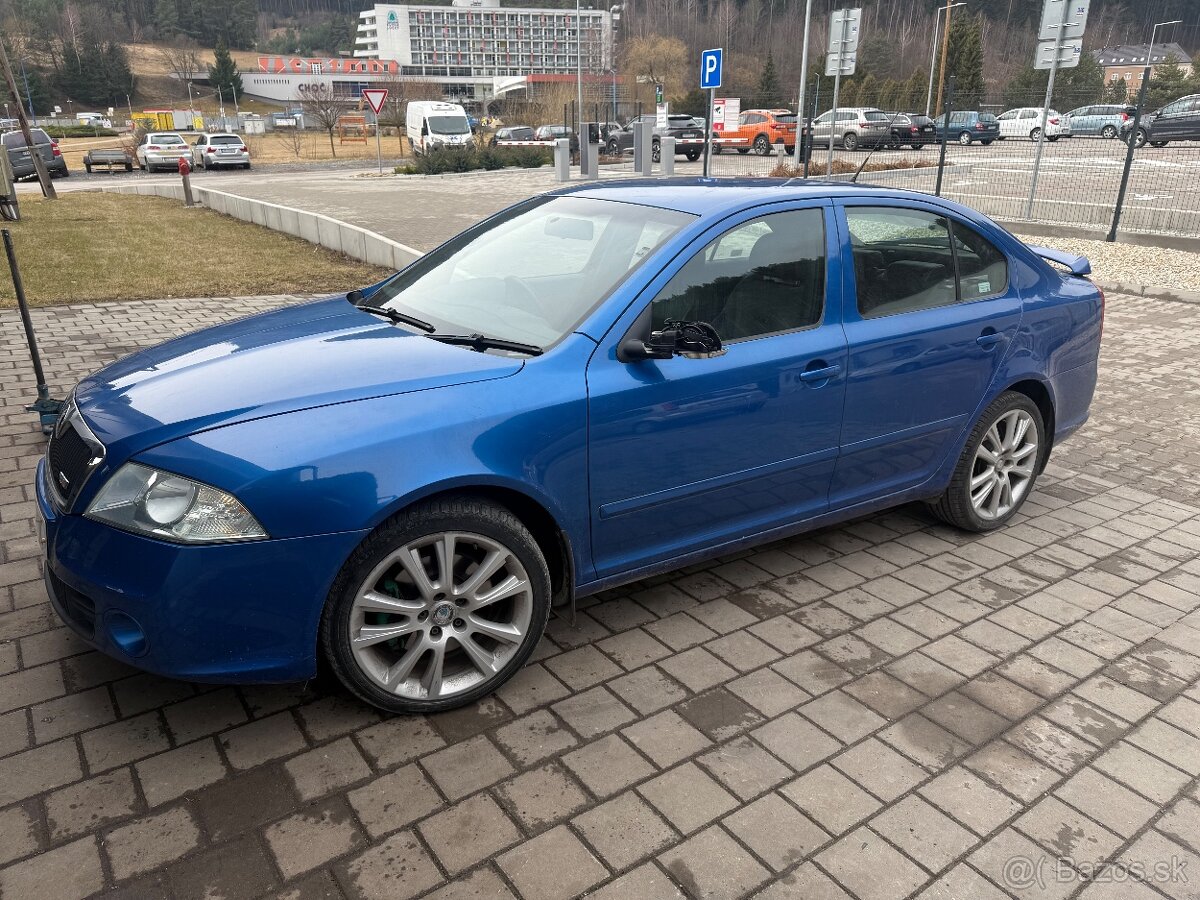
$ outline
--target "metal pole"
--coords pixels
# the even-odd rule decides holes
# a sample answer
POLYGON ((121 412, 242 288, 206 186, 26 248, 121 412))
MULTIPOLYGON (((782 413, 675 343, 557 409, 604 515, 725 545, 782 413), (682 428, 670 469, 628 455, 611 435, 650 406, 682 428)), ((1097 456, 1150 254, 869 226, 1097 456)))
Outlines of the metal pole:
POLYGON ((848 10, 842 9, 842 33, 838 44, 837 63, 833 96, 827 159, 827 177, 832 174, 832 167, 837 116, 837 111, 840 89, 840 81, 842 72, 844 51, 848 24, 848 10))
POLYGON ((15 255, 11 234, 8 229, 0 229, 12 279, 15 293, 36 379, 37 400, 26 409, 39 414, 43 432, 48 434, 62 407, 62 401, 51 399, 36 340, 22 280, 15 255))
POLYGON ((942 131, 940 146, 938 170, 935 189, 935 196, 941 196, 941 191, 944 169, 950 118, 953 106, 953 99, 956 83, 956 76, 951 75, 947 83, 945 95, 945 112, 946 126, 942 131))
POLYGON ((17 102, 17 109, 20 126, 45 199, 57 199, 57 194, 35 143, 28 120, 20 104, 20 97, 2 40, 0 40, 0 67, 8 90, 17 102))
MULTIPOLYGON (((935 26, 931 49, 931 59, 929 81, 925 111, 925 115, 929 117, 931 108, 934 73, 937 61, 937 40, 939 32, 939 26, 941 14, 944 8, 939 7, 935 17, 935 26)), ((963 2, 949 4, 949 8, 965 5, 963 2)))
POLYGON ((812 127, 811 122, 817 117, 817 113, 819 100, 819 92, 820 76, 817 76, 815 83, 814 90, 812 108, 812 115, 807 130, 809 133, 807 150, 804 155, 803 163, 804 167, 803 177, 807 179, 809 176, 810 163, 812 155, 812 127))
POLYGON ((375 114, 375 124, 377 151, 378 172, 382 175, 381 135, 381 128, 378 116, 378 114, 375 114))
MULTIPOLYGON (((806 95, 809 42, 812 7, 812 0, 807 0, 806 4, 801 66, 801 75, 799 84, 797 108, 798 128, 798 137, 795 148, 795 161, 798 166, 801 162, 803 157, 804 115, 806 95)), ((807 159, 804 159, 805 168, 807 173, 807 159)))
MULTIPOLYGON (((1062 3, 1062 14, 1055 42, 1054 58, 1051 65, 1041 119, 1029 192, 1024 215, 1025 219, 1031 219, 1034 200, 1044 145, 1046 141, 1046 129, 1055 80, 1065 36, 1066 26, 1070 11, 1070 6, 1067 0, 1055 0, 1062 3)), ((947 129, 950 122, 947 118, 947 129)))
MULTIPOLYGON (((581 0, 576 0, 577 57, 577 94, 578 104, 577 108, 580 120, 582 118, 583 108, 582 73, 582 32, 581 9, 581 0)), ((581 135, 580 140, 581 149, 583 144, 581 135)))
POLYGON ((708 102, 706 126, 705 130, 706 136, 704 147, 703 172, 703 177, 708 178, 710 173, 710 162, 712 142, 712 130, 711 125, 713 116, 715 89, 710 88, 708 91, 708 102))
MULTIPOLYGON (((36 126, 36 115, 33 106, 31 92, 25 67, 25 61, 22 57, 20 61, 22 78, 25 86, 29 114, 32 119, 36 126)), ((17 100, 20 106, 20 99, 18 95, 17 100)))
MULTIPOLYGON (((946 5, 944 9, 946 16, 943 33, 942 44, 941 62, 939 68, 937 101, 936 108, 942 107, 943 93, 943 85, 945 82, 945 75, 947 63, 950 28, 950 11, 953 7, 950 0, 946 0, 946 5)), ((948 119, 946 125, 950 125, 948 119)))

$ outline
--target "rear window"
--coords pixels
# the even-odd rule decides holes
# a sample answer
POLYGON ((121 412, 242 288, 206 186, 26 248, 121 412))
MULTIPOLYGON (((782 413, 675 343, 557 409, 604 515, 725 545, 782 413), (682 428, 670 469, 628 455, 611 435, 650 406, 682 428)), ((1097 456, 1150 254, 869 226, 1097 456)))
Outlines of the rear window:
POLYGON ((797 122, 797 116, 793 114, 785 114, 783 115, 776 115, 775 118, 777 122, 785 124, 793 124, 797 122))
POLYGON ((880 111, 869 111, 863 114, 863 118, 868 121, 888 121, 889 117, 884 113, 880 111))
MULTIPOLYGON (((3 134, 3 143, 5 147, 19 148, 27 146, 24 135, 21 131, 13 131, 3 134)), ((40 129, 32 129, 31 133, 36 146, 51 143, 50 139, 44 131, 40 129)))
POLYGON ((209 143, 216 145, 241 145, 242 141, 239 137, 230 135, 227 136, 219 135, 210 138, 209 143))
POLYGON ((979 115, 979 121, 988 124, 997 123, 998 121, 995 115, 986 113, 984 113, 979 115))
POLYGON ((152 135, 150 139, 152 143, 160 145, 176 145, 185 143, 182 137, 172 134, 162 134, 160 135, 152 135))

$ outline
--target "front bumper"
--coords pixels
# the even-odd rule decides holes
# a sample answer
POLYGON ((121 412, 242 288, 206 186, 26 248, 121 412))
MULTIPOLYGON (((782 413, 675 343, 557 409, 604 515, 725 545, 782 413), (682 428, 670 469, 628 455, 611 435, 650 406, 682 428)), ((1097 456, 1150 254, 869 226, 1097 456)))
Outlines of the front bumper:
POLYGON ((37 471, 37 503, 45 522, 46 548, 44 578, 52 605, 61 618, 90 645, 128 664, 164 676, 195 681, 234 683, 299 681, 315 675, 318 624, 328 591, 341 565, 368 532, 348 532, 300 538, 200 546, 181 546, 130 534, 76 514, 60 514, 46 494, 43 459, 37 471))

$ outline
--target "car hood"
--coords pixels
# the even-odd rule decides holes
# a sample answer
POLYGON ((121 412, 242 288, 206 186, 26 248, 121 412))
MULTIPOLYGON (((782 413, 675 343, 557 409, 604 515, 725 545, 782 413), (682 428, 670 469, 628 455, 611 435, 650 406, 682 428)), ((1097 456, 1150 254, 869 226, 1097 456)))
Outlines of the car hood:
POLYGON ((74 394, 81 413, 109 452, 109 459, 125 458, 150 447, 206 429, 324 405, 505 377, 520 371, 523 361, 441 343, 362 311, 339 297, 281 309, 198 331, 123 358, 80 382, 74 394))

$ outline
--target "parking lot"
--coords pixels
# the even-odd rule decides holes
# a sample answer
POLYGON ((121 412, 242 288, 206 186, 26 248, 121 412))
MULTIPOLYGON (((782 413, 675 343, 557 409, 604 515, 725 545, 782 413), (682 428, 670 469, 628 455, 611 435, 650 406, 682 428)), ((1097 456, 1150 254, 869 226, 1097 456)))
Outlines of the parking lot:
MULTIPOLYGON (((1197 897, 1200 873, 1200 306, 1109 294, 1099 389, 1089 424, 1059 451, 1013 525, 986 537, 956 533, 913 505, 587 598, 574 621, 555 618, 532 663, 494 698, 440 717, 386 719, 322 683, 234 689, 178 683, 139 673, 89 650, 56 621, 41 585, 32 474, 45 443, 25 410, 35 391, 15 315, 0 327, 0 897, 416 897, 630 898, 699 897, 1197 897)), ((176 333, 294 300, 212 298, 34 310, 56 394, 108 360, 176 333)))

